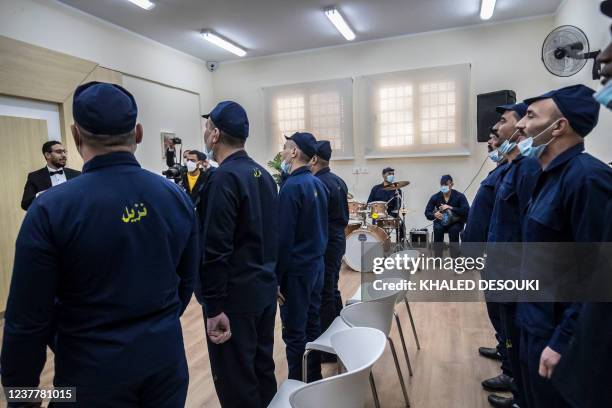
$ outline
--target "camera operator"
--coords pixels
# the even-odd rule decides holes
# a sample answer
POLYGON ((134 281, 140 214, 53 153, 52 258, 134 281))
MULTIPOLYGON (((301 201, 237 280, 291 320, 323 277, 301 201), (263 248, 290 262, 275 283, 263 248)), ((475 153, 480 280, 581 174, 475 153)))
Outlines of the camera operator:
POLYGON ((166 165, 170 168, 175 166, 177 157, 176 149, 175 145, 182 145, 182 140, 177 137, 168 139, 165 143, 165 153, 166 165))

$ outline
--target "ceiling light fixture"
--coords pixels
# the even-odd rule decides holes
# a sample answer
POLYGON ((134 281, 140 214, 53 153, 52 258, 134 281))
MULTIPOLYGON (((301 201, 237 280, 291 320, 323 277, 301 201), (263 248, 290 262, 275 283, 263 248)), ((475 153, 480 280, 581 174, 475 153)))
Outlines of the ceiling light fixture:
POLYGON ((150 10, 154 8, 155 6, 155 4, 148 0, 127 0, 134 4, 146 10, 150 10))
POLYGON ((482 0, 481 4, 481 8, 480 17, 483 20, 489 20, 493 15, 496 3, 496 0, 482 0))
POLYGON ((201 32, 203 38, 211 43, 232 53, 240 57, 246 56, 246 51, 238 46, 222 38, 216 34, 209 30, 205 30, 201 32))
POLYGON ((346 40, 351 41, 356 38, 355 34, 349 26, 345 19, 343 17, 338 10, 334 8, 331 8, 324 11, 327 17, 333 24, 339 32, 343 35, 346 40))

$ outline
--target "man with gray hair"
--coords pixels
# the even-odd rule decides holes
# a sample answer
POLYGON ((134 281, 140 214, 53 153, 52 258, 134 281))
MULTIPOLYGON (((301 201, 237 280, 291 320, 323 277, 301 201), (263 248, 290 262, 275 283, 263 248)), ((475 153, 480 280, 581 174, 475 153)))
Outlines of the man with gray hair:
POLYGON ((13 275, 6 312, 1 360, 3 386, 8 387, 36 387, 46 360, 46 343, 55 329, 55 387, 76 387, 76 407, 113 406, 183 407, 186 399, 188 376, 180 318, 191 298, 198 262, 198 233, 194 208, 189 197, 175 184, 140 167, 133 153, 143 138, 142 126, 136 123, 137 107, 132 95, 119 85, 91 82, 77 87, 74 95, 72 132, 77 149, 84 161, 83 175, 55 187, 34 201, 28 211, 17 239, 13 275))

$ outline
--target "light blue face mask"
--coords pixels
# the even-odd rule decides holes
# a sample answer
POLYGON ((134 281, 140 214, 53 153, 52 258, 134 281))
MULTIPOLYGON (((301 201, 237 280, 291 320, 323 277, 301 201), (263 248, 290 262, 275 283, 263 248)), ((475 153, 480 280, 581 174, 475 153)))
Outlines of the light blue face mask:
POLYGON ((394 175, 390 175, 392 174, 386 176, 386 181, 389 183, 393 183, 394 181, 394 175))
POLYGON ((512 141, 517 133, 519 133, 517 129, 510 138, 504 141, 500 147, 498 148, 499 152, 503 155, 506 155, 514 149, 517 145, 517 143, 512 141))
POLYGON ((287 163, 287 162, 283 160, 280 165, 281 169, 281 172, 288 174, 289 174, 291 166, 291 165, 287 163))
POLYGON ((493 161, 494 163, 498 163, 502 161, 503 160, 503 156, 504 155, 500 154, 499 149, 497 149, 488 154, 489 159, 493 161))
POLYGON ((596 92, 593 96, 597 102, 609 109, 612 110, 612 80, 610 80, 605 86, 596 92))
POLYGON ((203 152, 208 160, 211 160, 215 161, 214 156, 214 154, 213 150, 208 148, 208 147, 205 142, 203 152))
POLYGON ((542 145, 537 146, 533 146, 534 140, 541 136, 541 135, 545 133, 558 123, 558 119, 537 135, 533 137, 529 137, 518 143, 518 147, 522 156, 530 158, 538 159, 544 151, 548 145, 554 138, 548 142, 542 145))
POLYGON ((442 192, 444 194, 448 193, 450 191, 450 187, 446 185, 444 185, 440 187, 440 192, 442 192))

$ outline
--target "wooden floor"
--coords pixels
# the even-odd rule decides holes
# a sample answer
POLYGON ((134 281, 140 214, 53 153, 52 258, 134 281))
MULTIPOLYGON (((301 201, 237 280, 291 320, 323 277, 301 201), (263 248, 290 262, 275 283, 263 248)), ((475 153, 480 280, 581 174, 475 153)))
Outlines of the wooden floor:
MULTIPOLYGON (((478 356, 477 351, 478 346, 494 344, 492 331, 483 303, 412 303, 411 307, 422 349, 417 352, 405 307, 401 304, 397 307, 408 344, 409 354, 414 370, 414 377, 409 377, 402 353, 397 328, 393 328, 392 337, 396 345, 413 408, 469 408, 490 407, 486 400, 487 394, 479 384, 482 380, 499 374, 498 363, 478 356)), ((219 407, 212 380, 205 341, 201 310, 194 298, 182 318, 183 329, 190 376, 190 383, 186 406, 190 408, 219 407)), ((382 407, 403 407, 403 398, 389 347, 373 368, 382 407)), ((277 316, 274 353, 276 365, 276 375, 279 385, 286 378, 287 370, 279 316, 277 316)), ((340 281, 340 288, 344 299, 350 297, 359 285, 360 275, 342 267, 340 281)), ((52 355, 49 351, 48 359, 41 378, 41 386, 51 386, 53 374, 52 355)), ((325 376, 335 373, 335 365, 326 364, 323 371, 325 376)), ((366 406, 373 407, 373 401, 369 401, 366 406)))

